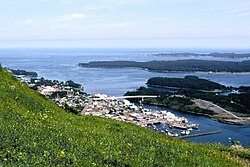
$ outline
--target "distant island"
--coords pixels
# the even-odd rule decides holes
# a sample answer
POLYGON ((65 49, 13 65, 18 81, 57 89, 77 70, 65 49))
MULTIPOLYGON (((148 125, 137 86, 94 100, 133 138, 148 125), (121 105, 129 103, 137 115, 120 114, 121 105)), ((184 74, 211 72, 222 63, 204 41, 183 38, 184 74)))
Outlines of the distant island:
POLYGON ((177 56, 181 57, 192 56, 196 57, 203 56, 217 57, 220 58, 233 58, 231 59, 238 58, 248 58, 250 57, 250 53, 236 54, 238 53, 223 53, 215 52, 213 53, 206 54, 192 53, 163 53, 151 54, 148 56, 166 56, 164 57, 171 56, 177 56))
POLYGON ((79 63, 80 68, 81 67, 90 68, 140 68, 145 70, 163 72, 207 72, 211 73, 222 72, 235 73, 246 72, 250 72, 250 60, 246 61, 239 62, 223 61, 217 61, 195 60, 178 60, 176 61, 151 61, 147 62, 125 61, 95 61, 87 63, 79 63))

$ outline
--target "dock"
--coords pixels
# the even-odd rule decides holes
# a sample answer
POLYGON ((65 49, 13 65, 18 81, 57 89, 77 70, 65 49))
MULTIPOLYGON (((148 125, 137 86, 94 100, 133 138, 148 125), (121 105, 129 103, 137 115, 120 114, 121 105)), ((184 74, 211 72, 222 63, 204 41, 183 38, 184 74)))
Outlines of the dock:
POLYGON ((214 134, 218 134, 222 132, 222 130, 217 130, 217 131, 203 132, 204 133, 193 134, 181 136, 178 137, 179 139, 188 138, 200 136, 202 136, 214 134))

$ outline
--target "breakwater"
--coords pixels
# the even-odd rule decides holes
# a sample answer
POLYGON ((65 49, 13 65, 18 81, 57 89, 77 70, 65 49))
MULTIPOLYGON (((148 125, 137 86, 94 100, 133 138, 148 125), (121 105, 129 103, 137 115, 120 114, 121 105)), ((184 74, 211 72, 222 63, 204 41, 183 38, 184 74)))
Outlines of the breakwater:
POLYGON ((180 139, 187 138, 195 137, 207 135, 218 134, 224 132, 220 130, 216 130, 218 131, 213 131, 200 133, 187 135, 183 136, 179 136, 178 138, 180 139))

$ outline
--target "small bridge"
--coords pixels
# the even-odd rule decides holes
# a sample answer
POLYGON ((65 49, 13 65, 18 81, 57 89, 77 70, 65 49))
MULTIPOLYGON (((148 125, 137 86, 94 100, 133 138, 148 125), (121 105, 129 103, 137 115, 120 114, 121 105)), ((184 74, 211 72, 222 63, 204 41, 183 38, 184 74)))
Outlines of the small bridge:
POLYGON ((142 95, 144 96, 123 96, 113 97, 115 96, 111 97, 99 98, 93 98, 93 100, 103 100, 108 99, 112 100, 119 99, 129 99, 138 98, 142 98, 142 102, 144 98, 157 98, 158 96, 142 95))

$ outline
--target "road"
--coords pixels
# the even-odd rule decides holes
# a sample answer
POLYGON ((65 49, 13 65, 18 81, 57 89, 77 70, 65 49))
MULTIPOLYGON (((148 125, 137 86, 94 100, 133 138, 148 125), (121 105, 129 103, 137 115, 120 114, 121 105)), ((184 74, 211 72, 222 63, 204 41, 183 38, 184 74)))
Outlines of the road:
POLYGON ((93 100, 90 98, 88 103, 81 112, 81 115, 84 115, 87 109, 91 106, 92 106, 93 100))

